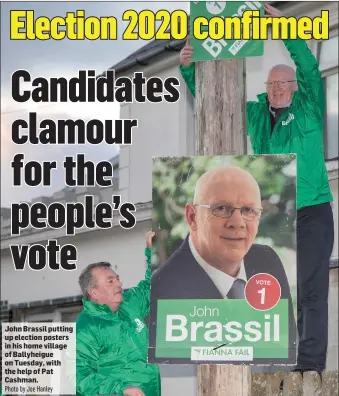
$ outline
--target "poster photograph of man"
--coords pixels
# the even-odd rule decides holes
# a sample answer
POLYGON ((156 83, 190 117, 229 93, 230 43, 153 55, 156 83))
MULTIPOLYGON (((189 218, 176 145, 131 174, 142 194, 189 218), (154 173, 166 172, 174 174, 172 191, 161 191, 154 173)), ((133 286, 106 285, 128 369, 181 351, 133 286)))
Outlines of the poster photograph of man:
POLYGON ((183 364, 211 364, 292 365, 296 363, 296 194, 296 155, 242 155, 238 156, 157 157, 153 159, 153 229, 156 233, 153 249, 151 290, 150 329, 148 358, 150 363, 183 364))

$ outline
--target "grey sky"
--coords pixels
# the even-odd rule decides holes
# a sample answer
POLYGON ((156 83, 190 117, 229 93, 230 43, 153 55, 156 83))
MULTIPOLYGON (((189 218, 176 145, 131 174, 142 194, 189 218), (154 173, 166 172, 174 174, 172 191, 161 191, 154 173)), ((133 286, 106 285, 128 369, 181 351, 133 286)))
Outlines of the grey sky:
MULTIPOLYGON (((66 155, 73 155, 79 152, 85 153, 87 158, 95 162, 111 158, 118 152, 117 148, 104 145, 94 147, 88 146, 82 146, 80 151, 76 146, 58 146, 54 147, 25 145, 17 146, 11 142, 11 125, 15 119, 26 119, 28 112, 33 111, 38 112, 41 119, 50 118, 54 119, 61 118, 87 118, 112 119, 119 118, 119 106, 115 104, 57 104, 53 105, 26 103, 16 103, 11 98, 11 74, 17 69, 27 69, 33 77, 41 76, 45 77, 60 76, 71 77, 76 76, 79 69, 95 69, 99 73, 123 59, 148 42, 140 40, 136 41, 82 41, 61 40, 57 41, 51 40, 41 41, 37 40, 9 41, 10 23, 9 14, 12 9, 34 10, 34 17, 43 16, 50 17, 64 15, 68 12, 83 9, 86 16, 114 16, 121 21, 121 14, 128 9, 134 9, 138 10, 149 9, 154 10, 163 9, 174 10, 179 8, 187 10, 188 2, 93 2, 45 2, 21 2, 1 3, 1 188, 1 206, 9 207, 11 202, 26 201, 41 195, 49 195, 65 186, 61 162, 66 155), (57 159, 58 167, 54 174, 52 187, 12 187, 12 170, 10 165, 13 157, 18 152, 24 153, 26 161, 31 160, 44 161, 57 159)), ((123 31, 124 21, 119 26, 119 32, 123 31)))

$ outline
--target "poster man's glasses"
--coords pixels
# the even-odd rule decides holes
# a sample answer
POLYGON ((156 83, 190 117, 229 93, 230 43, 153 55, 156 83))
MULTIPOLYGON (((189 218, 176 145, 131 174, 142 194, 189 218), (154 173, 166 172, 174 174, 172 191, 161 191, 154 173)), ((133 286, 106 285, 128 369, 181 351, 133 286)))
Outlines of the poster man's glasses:
POLYGON ((247 207, 237 208, 230 205, 220 204, 209 205, 207 204, 195 204, 194 206, 206 208, 211 210, 212 214, 217 217, 230 218, 236 210, 239 210, 243 219, 248 221, 259 220, 263 212, 263 209, 259 208, 247 207))
POLYGON ((287 86, 288 83, 294 82, 297 80, 279 80, 275 81, 268 81, 264 83, 269 87, 273 87, 276 83, 276 85, 287 86))

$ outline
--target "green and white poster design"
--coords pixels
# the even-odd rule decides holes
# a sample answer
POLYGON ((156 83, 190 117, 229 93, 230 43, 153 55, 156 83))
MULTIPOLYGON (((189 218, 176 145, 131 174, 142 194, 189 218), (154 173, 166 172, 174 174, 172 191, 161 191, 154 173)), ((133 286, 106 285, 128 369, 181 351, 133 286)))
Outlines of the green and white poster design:
POLYGON ((207 364, 296 365, 297 332, 296 325, 297 309, 296 254, 296 154, 280 155, 233 155, 217 156, 161 157, 153 158, 153 189, 152 229, 156 234, 152 248, 152 273, 150 299, 148 362, 154 364, 207 364))
MULTIPOLYGON (((251 1, 241 1, 190 1, 190 43, 193 49, 192 62, 211 60, 229 59, 262 56, 264 52, 264 40, 235 40, 225 39, 215 40, 210 37, 203 39, 197 39, 193 37, 193 24, 195 19, 199 17, 204 17, 209 20, 214 17, 241 17, 245 11, 259 11, 260 15, 264 15, 263 2, 251 1)), ((206 26, 202 26, 201 31, 209 29, 206 26)))
POLYGON ((254 359, 288 359, 289 326, 288 321, 288 300, 282 298, 275 307, 267 311, 259 311, 253 308, 244 300, 158 300, 158 309, 156 351, 156 358, 180 358, 195 361, 236 361, 251 363, 254 359))

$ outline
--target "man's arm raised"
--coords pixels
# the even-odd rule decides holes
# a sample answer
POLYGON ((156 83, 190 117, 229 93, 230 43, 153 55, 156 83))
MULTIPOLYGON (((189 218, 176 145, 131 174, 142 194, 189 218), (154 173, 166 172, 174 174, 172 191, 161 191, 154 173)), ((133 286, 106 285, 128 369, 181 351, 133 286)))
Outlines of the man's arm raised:
POLYGON ((146 247, 144 253, 146 257, 147 267, 144 279, 140 281, 136 287, 129 289, 126 295, 133 300, 133 304, 137 305, 142 316, 145 317, 149 314, 150 298, 151 271, 151 259, 152 251, 151 253, 152 244, 152 240, 155 234, 154 232, 150 231, 146 235, 146 247))

